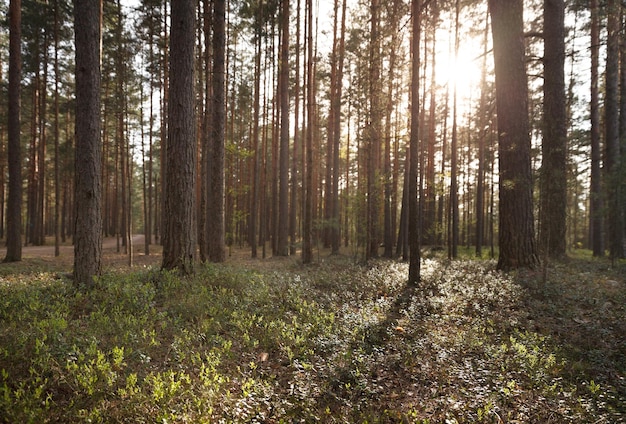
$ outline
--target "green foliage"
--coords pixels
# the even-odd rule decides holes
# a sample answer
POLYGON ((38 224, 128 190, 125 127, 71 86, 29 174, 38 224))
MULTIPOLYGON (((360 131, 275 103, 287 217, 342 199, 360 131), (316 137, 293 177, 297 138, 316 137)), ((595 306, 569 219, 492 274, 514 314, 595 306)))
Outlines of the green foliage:
POLYGON ((311 268, 299 269, 276 262, 279 270, 247 270, 226 265, 203 265, 194 277, 182 278, 175 273, 151 270, 103 275, 91 292, 76 291, 60 274, 31 270, 24 274, 6 271, 0 279, 0 422, 290 422, 294 421, 351 422, 542 422, 552 419, 560 422, 617 421, 624 418, 623 388, 612 376, 624 373, 624 347, 619 342, 624 320, 624 288, 617 283, 604 284, 609 276, 597 272, 602 263, 581 261, 550 271, 550 286, 542 286, 543 276, 530 273, 510 276, 494 271, 494 262, 425 260, 422 266, 423 290, 406 289, 406 264, 382 261, 358 266, 336 255, 311 268), (573 334, 592 326, 586 337, 599 332, 604 344, 591 349, 573 334), (606 325, 592 314, 582 317, 580 307, 596 305, 606 325))

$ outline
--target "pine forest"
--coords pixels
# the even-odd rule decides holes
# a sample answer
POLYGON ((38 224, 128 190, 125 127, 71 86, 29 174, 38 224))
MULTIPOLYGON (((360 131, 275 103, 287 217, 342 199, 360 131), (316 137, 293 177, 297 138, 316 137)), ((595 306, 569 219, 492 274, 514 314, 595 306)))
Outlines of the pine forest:
POLYGON ((196 422, 609 423, 626 422, 626 6, 615 0, 107 0, 0 0, 0 249, 0 422, 196 422))

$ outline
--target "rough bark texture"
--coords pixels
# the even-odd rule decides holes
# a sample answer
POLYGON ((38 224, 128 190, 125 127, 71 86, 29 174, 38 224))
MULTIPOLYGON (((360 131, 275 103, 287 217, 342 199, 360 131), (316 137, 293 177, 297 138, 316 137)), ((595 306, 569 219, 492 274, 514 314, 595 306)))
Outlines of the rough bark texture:
POLYGON ((566 223, 567 189, 566 159, 567 149, 567 120, 566 113, 564 64, 565 60, 564 0, 544 0, 544 129, 542 146, 541 195, 539 230, 540 246, 544 253, 551 257, 560 258, 566 254, 566 223))
POLYGON ((282 0, 282 23, 281 21, 282 35, 280 61, 280 141, 279 164, 279 210, 278 233, 277 254, 280 256, 289 256, 289 181, 289 59, 289 0, 282 0))
POLYGON ((21 166, 20 125, 20 91, 21 69, 21 0, 11 0, 9 8, 10 40, 9 50, 8 125, 8 162, 9 180, 7 210, 7 251, 4 262, 20 261, 22 257, 22 245, 21 232, 22 222, 21 217, 22 189, 21 166))
POLYGON ((506 270, 524 267, 535 268, 538 264, 534 234, 529 122, 528 115, 527 81, 523 24, 523 0, 490 0, 489 4, 492 21, 496 84, 496 99, 499 148, 500 187, 499 194, 499 243, 500 251, 498 268, 506 270))
POLYGON ((623 257, 623 222, 621 196, 620 155, 619 112, 619 54, 620 32, 620 6, 618 0, 609 0, 607 4, 608 19, 607 24, 607 48, 605 94, 605 138, 606 142, 605 159, 608 215, 608 246, 611 258, 615 259, 623 257))
POLYGON ((591 130, 591 165, 590 188, 590 239, 593 256, 599 257, 604 255, 604 248, 603 209, 601 163, 600 118, 598 81, 599 77, 599 49, 600 45, 598 0, 591 0, 590 4, 591 14, 591 88, 590 110, 591 130))
POLYGON ((380 164, 381 130, 382 120, 381 99, 382 87, 380 75, 380 5, 379 0, 371 0, 370 6, 371 14, 370 61, 369 76, 370 116, 368 148, 367 181, 367 211, 368 241, 366 249, 366 258, 377 258, 380 241, 379 232, 380 198, 381 185, 380 176, 380 164))
POLYGON ((75 163, 75 193, 76 215, 74 239, 74 280, 77 285, 91 287, 94 282, 93 277, 99 274, 101 270, 102 238, 101 171, 100 92, 101 77, 100 58, 101 4, 99 0, 76 0, 75 5, 76 70, 76 140, 75 163))
POLYGON ((225 180, 224 175, 225 153, 225 32, 225 0, 214 0, 213 27, 213 95, 212 116, 212 133, 210 175, 211 175, 207 206, 208 216, 207 222, 208 238, 208 248, 207 252, 208 260, 212 262, 222 262, 226 259, 225 236, 225 180))
POLYGON ((418 170, 419 158, 418 154, 419 150, 419 80, 420 58, 419 54, 420 32, 420 16, 421 0, 413 0, 412 3, 412 63, 411 86, 411 118, 409 162, 408 202, 409 210, 408 236, 409 240, 409 268, 408 285, 417 285, 420 281, 420 263, 421 259, 420 250, 420 234, 418 190, 418 170))
POLYGON ((195 203, 196 143, 195 135, 194 80, 195 1, 189 0, 172 1, 171 16, 170 77, 170 94, 168 106, 168 138, 167 143, 163 223, 163 269, 177 269, 184 274, 192 273, 196 248, 195 203))

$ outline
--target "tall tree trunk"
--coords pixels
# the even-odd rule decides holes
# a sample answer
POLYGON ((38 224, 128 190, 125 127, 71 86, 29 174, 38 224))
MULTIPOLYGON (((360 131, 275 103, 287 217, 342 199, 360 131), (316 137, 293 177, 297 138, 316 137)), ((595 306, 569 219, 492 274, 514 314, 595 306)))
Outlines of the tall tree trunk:
POLYGON ((565 93, 565 30, 564 26, 565 6, 564 0, 544 0, 544 106, 543 123, 544 129, 542 147, 541 190, 540 202, 539 239, 540 247, 544 254, 554 258, 560 258, 566 254, 567 169, 567 123, 565 93))
MULTIPOLYGON (((333 122, 334 126, 333 135, 333 169, 332 184, 333 206, 331 213, 333 225, 331 235, 331 251, 338 254, 341 242, 341 227, 339 187, 340 164, 339 166, 341 131, 341 107, 343 91, 343 82, 345 49, 346 15, 347 0, 342 0, 342 6, 341 25, 336 65, 337 66, 336 77, 335 92, 333 100, 335 104, 334 112, 335 116, 333 122)), ((346 227, 343 231, 347 231, 346 227)))
POLYGON ((534 268, 538 263, 534 235, 534 228, 529 124, 528 116, 527 77, 525 66, 525 51, 523 21, 523 0, 489 0, 489 4, 492 22, 496 84, 496 97, 498 129, 500 182, 499 243, 500 250, 498 269, 508 270, 523 267, 534 268))
POLYGON ((282 32, 280 62, 280 136, 279 169, 279 210, 277 254, 280 256, 289 256, 289 181, 289 59, 289 18, 290 14, 289 5, 289 0, 282 0, 281 28, 282 32))
POLYGON ((177 269, 184 274, 192 273, 195 260, 196 240, 197 229, 195 225, 195 189, 196 157, 194 76, 195 20, 195 0, 180 0, 172 3, 171 14, 170 73, 170 95, 168 105, 168 138, 167 143, 164 203, 165 207, 163 214, 163 230, 164 240, 162 269, 177 269))
POLYGON ((483 44, 483 57, 481 71, 481 91, 479 109, 479 125, 480 131, 478 135, 478 171, 477 180, 476 211, 476 233, 475 253, 478 258, 482 257, 482 251, 484 236, 485 209, 484 205, 485 195, 485 173, 486 139, 488 135, 489 119, 488 101, 487 72, 488 39, 489 25, 489 14, 487 13, 485 17, 485 26, 483 44))
MULTIPOLYGON (((170 50, 166 48, 163 51, 161 68, 162 72, 161 89, 162 89, 161 104, 161 123, 160 127, 161 137, 160 161, 161 165, 160 186, 161 191, 157 191, 157 198, 160 198, 160 208, 156 208, 157 215, 155 218, 155 239, 159 241, 159 233, 161 236, 161 245, 165 245, 166 241, 164 240, 167 236, 164 230, 164 224, 165 198, 167 175, 168 170, 167 167, 168 160, 167 156, 169 139, 168 135, 169 117, 170 87, 170 50)), ((163 17, 162 22, 163 28, 160 42, 165 46, 171 44, 171 26, 167 26, 168 20, 168 2, 163 2, 163 17)), ((154 203, 159 204, 156 198, 154 203)))
POLYGON ((369 95, 370 99, 368 145, 367 199, 367 205, 368 217, 367 222, 368 232, 368 241, 366 251, 366 258, 374 258, 378 256, 379 238, 379 212, 380 190, 380 155, 381 123, 382 119, 380 105, 381 88, 380 69, 380 5, 379 0, 371 0, 370 6, 371 14, 371 27, 369 60, 369 95))
POLYGON ((76 216, 74 235, 74 281, 76 285, 91 288, 94 283, 93 278, 101 273, 102 237, 102 225, 101 202, 102 193, 101 178, 101 171, 100 98, 101 75, 100 71, 102 2, 98 0, 76 0, 74 12, 76 48, 76 121, 75 182, 75 194, 76 216))
POLYGON ((39 96, 37 100, 39 103, 38 111, 40 116, 38 120, 39 130, 39 141, 37 159, 38 157, 38 181, 36 198, 37 202, 36 210, 37 214, 35 224, 35 238, 34 240, 36 245, 45 245, 45 206, 46 182, 47 178, 46 173, 47 128, 47 95, 48 89, 47 85, 48 79, 48 33, 44 30, 43 39, 43 60, 42 67, 43 71, 41 79, 41 86, 39 92, 39 96))
MULTIPOLYGON (((458 255, 459 231, 459 194, 458 175, 459 171, 458 162, 458 137, 457 120, 458 110, 457 105, 458 101, 457 90, 457 82, 453 80, 453 104, 452 127, 451 150, 451 176, 450 199, 450 205, 451 227, 449 231, 448 258, 452 259, 456 259, 458 255)), ((455 20, 454 53, 455 57, 458 57, 459 41, 459 19, 460 5, 459 0, 456 0, 455 9, 455 20)))
POLYGON ((297 0, 296 25, 295 62, 295 72, 294 91, 295 95, 294 108, 294 137, 292 161, 291 172, 291 184, 290 203, 289 224, 290 246, 290 254, 295 256, 296 250, 297 224, 297 214, 299 170, 298 164, 299 160, 300 133, 299 124, 300 100, 300 45, 301 23, 301 1, 297 0))
POLYGON ((329 96, 330 109, 328 115, 326 155, 326 167, 324 199, 324 215, 325 223, 323 227, 323 244, 326 249, 331 246, 331 240, 333 233, 333 227, 337 224, 333 222, 334 216, 333 211, 335 198, 333 190, 333 177, 335 137, 334 135, 335 127, 334 121, 338 118, 335 112, 337 105, 336 91, 337 79, 337 60, 338 38, 339 12, 339 5, 338 0, 333 0, 333 30, 332 49, 330 59, 330 73, 329 96))
POLYGON ((443 244, 444 242, 444 236, 447 224, 447 217, 444 221, 444 213, 446 201, 445 185, 446 167, 446 157, 448 132, 447 128, 448 126, 449 104, 449 83, 446 87, 444 109, 442 145, 441 149, 440 186, 441 187, 438 200, 437 213, 437 239, 438 243, 443 244))
POLYGON ((225 146, 225 14, 225 0, 214 0, 213 27, 213 100, 211 109, 212 113, 211 164, 209 171, 211 176, 207 210, 208 216, 208 260, 212 262, 222 262, 226 259, 225 238, 225 180, 224 176, 225 146))
POLYGON ((591 18, 591 40, 590 44, 591 54, 591 94, 590 105, 591 137, 591 165, 590 188, 590 241, 593 252, 593 256, 598 257, 604 256, 604 232, 602 182, 602 175, 601 171, 602 161, 602 154, 600 132, 600 124, 599 91, 598 87, 599 73, 599 54, 600 44, 599 11, 598 0, 590 0, 591 18))
POLYGON ((431 64, 429 117, 428 118, 428 132, 427 153, 424 180, 425 178, 424 197, 423 201, 424 207, 424 215, 422 221, 422 240, 427 244, 434 244, 438 242, 438 228, 436 220, 436 199, 437 189, 435 179, 435 166, 436 136, 436 105, 437 89, 436 72, 437 68, 436 55, 436 36, 437 24, 439 17, 439 9, 435 1, 432 5, 432 41, 431 64))
POLYGON ((262 5, 262 1, 259 5, 259 19, 256 37, 255 66, 254 87, 254 109, 252 127, 252 137, 254 149, 254 161, 252 199, 250 209, 250 221, 249 242, 251 246, 251 254, 252 258, 257 258, 257 226, 259 222, 258 216, 260 197, 260 182, 262 154, 260 150, 259 120, 260 118, 260 100, 261 58, 262 50, 260 21, 262 5))
POLYGON ((419 100, 420 62, 421 9, 421 0, 412 0, 412 54, 411 69, 411 120, 410 137, 408 199, 409 212, 408 216, 409 266, 408 285, 415 286, 419 284, 421 279, 420 263, 421 259, 420 248, 420 231, 419 218, 420 214, 418 196, 418 183, 419 149, 419 113, 420 109, 419 100))
POLYGON ((313 4, 312 0, 306 0, 307 14, 307 76, 306 80, 307 86, 306 92, 307 96, 306 102, 307 118, 306 145, 304 153, 306 158, 305 175, 305 196, 304 207, 302 262, 308 265, 312 260, 313 203, 314 190, 313 183, 313 118, 314 114, 313 69, 313 39, 312 35, 313 23, 313 4))
POLYGON ((55 0, 54 7, 54 70, 55 74, 54 95, 54 180, 55 194, 54 217, 54 229, 55 249, 54 253, 56 257, 60 256, 60 207, 61 203, 60 172, 60 153, 59 149, 60 137, 60 124, 59 87, 60 83, 59 56, 59 28, 60 24, 59 9, 59 0, 55 0))
POLYGON ((9 56, 8 117, 8 155, 9 189, 7 205, 7 251, 4 262, 22 261, 22 239, 21 235, 22 221, 21 213, 22 209, 21 147, 20 138, 20 91, 22 62, 21 57, 21 0, 11 0, 9 7, 9 56))
POLYGON ((394 87, 396 83, 396 75, 397 49, 399 48, 398 35, 398 1, 394 1, 392 7, 389 26, 392 34, 389 56, 389 67, 387 81, 388 80, 386 106, 384 148, 384 163, 383 167, 384 181, 384 213, 383 224, 384 257, 391 258, 393 255, 393 241, 394 236, 392 219, 393 215, 392 210, 396 208, 396 205, 392 203, 393 195, 393 181, 391 155, 392 145, 391 141, 392 135, 392 121, 391 117, 395 105, 394 98, 394 87))
POLYGON ((127 163, 130 159, 127 154, 127 144, 125 126, 125 103, 126 105, 125 83, 126 73, 124 55, 124 42, 122 37, 123 21, 121 1, 117 0, 116 11, 117 11, 116 38, 117 50, 115 59, 116 85, 116 116, 117 120, 116 125, 116 143, 119 155, 120 175, 119 186, 121 194, 121 206, 120 210, 115 212, 120 214, 120 220, 119 235, 126 254, 130 253, 128 244, 129 234, 128 212, 130 207, 128 200, 127 180, 129 179, 127 163))
POLYGON ((619 65, 620 19, 620 3, 616 0, 608 0, 607 7, 608 18, 607 27, 606 87, 605 92, 605 118, 606 162, 605 160, 607 195, 609 248, 610 256, 613 260, 623 257, 623 227, 620 161, 619 106, 619 65))

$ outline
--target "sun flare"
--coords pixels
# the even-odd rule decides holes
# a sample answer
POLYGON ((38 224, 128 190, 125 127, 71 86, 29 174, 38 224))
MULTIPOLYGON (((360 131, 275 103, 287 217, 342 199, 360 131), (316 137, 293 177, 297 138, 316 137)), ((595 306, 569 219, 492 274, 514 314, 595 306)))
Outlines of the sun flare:
POLYGON ((493 66, 489 59, 489 55, 485 55, 484 33, 476 32, 461 31, 459 38, 458 53, 454 53, 454 32, 450 28, 437 31, 437 42, 435 72, 436 84, 444 90, 448 90, 450 96, 452 96, 456 87, 457 99, 459 103, 469 105, 477 101, 480 96, 480 88, 483 66, 487 67, 487 72, 493 66))

